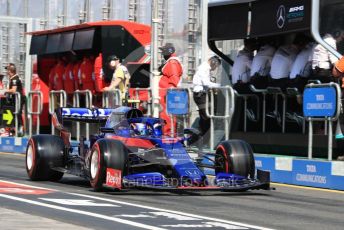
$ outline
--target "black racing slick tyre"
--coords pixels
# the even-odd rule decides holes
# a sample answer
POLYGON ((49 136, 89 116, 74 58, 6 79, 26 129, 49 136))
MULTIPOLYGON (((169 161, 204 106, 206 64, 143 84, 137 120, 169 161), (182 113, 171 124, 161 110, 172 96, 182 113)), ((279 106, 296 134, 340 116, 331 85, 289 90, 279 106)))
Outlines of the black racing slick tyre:
POLYGON ((63 140, 59 136, 49 135, 37 135, 33 136, 29 139, 26 151, 26 168, 28 176, 32 180, 43 180, 58 181, 63 177, 63 173, 58 171, 53 170, 52 168, 57 167, 64 167, 64 144, 63 140))
POLYGON ((227 140, 229 141, 224 141, 219 144, 216 149, 215 162, 215 173, 223 172, 226 173, 230 173, 243 176, 249 178, 254 178, 255 174, 255 163, 252 149, 248 143, 241 140, 227 140))
POLYGON ((118 170, 121 172, 121 176, 127 175, 128 168, 127 164, 128 160, 128 153, 127 149, 122 142, 116 140, 104 139, 100 139, 92 146, 90 158, 90 163, 89 167, 90 171, 90 183, 92 187, 93 187, 95 191, 101 191, 103 188, 103 184, 106 183, 106 176, 107 168, 118 170))

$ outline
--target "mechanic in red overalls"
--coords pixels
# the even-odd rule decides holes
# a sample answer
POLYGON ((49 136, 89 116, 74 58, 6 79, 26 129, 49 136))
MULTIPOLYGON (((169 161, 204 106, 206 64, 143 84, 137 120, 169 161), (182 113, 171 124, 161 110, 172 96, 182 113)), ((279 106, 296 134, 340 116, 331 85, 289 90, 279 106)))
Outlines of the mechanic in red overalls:
POLYGON ((56 66, 55 67, 54 79, 53 84, 53 90, 64 90, 63 83, 63 76, 65 72, 65 66, 66 60, 65 62, 65 57, 61 57, 58 62, 56 66))
POLYGON ((80 66, 81 85, 81 89, 84 90, 90 90, 92 94, 95 92, 94 71, 94 56, 92 55, 88 57, 85 56, 80 66))
POLYGON ((95 60, 94 65, 95 84, 95 90, 97 93, 101 93, 103 88, 106 86, 104 80, 104 74, 102 66, 102 54, 101 52, 95 60))
POLYGON ((55 69, 57 65, 57 63, 55 63, 51 68, 49 74, 49 83, 48 87, 49 85, 49 90, 54 90, 55 74, 55 69))
POLYGON ((64 74, 63 77, 64 90, 66 91, 67 95, 72 95, 74 92, 75 91, 74 76, 73 72, 74 64, 76 61, 76 56, 72 55, 71 55, 69 59, 69 62, 65 68, 64 74))
POLYGON ((80 66, 82 61, 76 60, 75 61, 73 64, 73 70, 74 86, 75 90, 80 90, 81 88, 81 79, 80 66))
MULTIPOLYGON (((163 133, 166 135, 170 134, 171 130, 171 121, 169 117, 166 112, 166 94, 168 88, 174 88, 178 87, 179 83, 181 82, 181 78, 183 73, 183 69, 181 63, 181 61, 177 58, 175 53, 175 49, 172 43, 167 43, 162 47, 160 48, 163 56, 166 61, 164 65, 162 66, 161 71, 161 77, 159 83, 159 89, 160 103, 162 107, 162 111, 160 113, 160 118, 166 120, 166 125, 164 126, 163 133)), ((173 123, 174 131, 176 131, 176 122, 173 123)))

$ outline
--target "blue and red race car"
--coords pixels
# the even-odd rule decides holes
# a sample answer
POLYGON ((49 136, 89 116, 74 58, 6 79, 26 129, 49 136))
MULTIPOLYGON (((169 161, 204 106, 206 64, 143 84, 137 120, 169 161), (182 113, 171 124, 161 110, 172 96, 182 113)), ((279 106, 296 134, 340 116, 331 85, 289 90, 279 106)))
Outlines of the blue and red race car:
POLYGON ((190 129, 186 129, 182 137, 173 137, 167 136, 162 133, 163 120, 151 117, 145 117, 140 110, 127 107, 119 107, 114 109, 60 108, 56 110, 52 118, 53 125, 59 131, 60 135, 40 135, 32 136, 28 143, 26 154, 26 167, 28 175, 32 180, 47 180, 56 181, 61 179, 64 173, 68 173, 83 177, 89 180, 92 187, 97 191, 107 187, 118 190, 136 187, 153 189, 170 190, 209 190, 232 191, 243 191, 251 189, 270 189, 270 173, 255 169, 254 157, 250 145, 240 140, 229 140, 223 141, 216 147, 215 151, 204 152, 201 148, 196 148, 192 142, 198 142, 202 140, 197 131, 190 129), (99 125, 99 133, 88 136, 87 141, 83 138, 76 144, 70 141, 71 133, 63 124, 67 121, 93 123, 99 125), (206 171, 214 172, 212 176, 206 175, 206 171))

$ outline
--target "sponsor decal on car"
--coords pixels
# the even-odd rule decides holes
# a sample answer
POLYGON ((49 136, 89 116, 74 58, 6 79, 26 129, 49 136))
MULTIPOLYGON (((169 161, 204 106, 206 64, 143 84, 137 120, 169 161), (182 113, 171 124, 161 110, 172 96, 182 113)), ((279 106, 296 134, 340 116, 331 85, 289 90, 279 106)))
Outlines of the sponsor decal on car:
POLYGON ((121 180, 122 182, 122 178, 121 171, 119 170, 114 169, 110 168, 107 168, 106 177, 106 184, 107 186, 119 189, 121 189, 122 185, 121 180))

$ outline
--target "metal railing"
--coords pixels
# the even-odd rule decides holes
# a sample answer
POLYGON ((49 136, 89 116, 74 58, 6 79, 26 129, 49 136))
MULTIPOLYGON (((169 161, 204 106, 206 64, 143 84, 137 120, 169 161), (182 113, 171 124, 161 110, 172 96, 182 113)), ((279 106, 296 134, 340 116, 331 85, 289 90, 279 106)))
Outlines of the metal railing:
POLYGON ((130 99, 139 100, 141 101, 139 102, 144 102, 140 99, 139 95, 139 92, 143 91, 143 92, 147 91, 148 95, 147 104, 147 115, 150 116, 152 115, 152 89, 150 88, 135 88, 133 89, 134 91, 134 95, 130 95, 133 97, 130 99))
POLYGON ((263 100, 262 117, 262 132, 265 133, 266 131, 266 100, 267 90, 265 89, 259 89, 255 88, 255 86, 253 85, 251 85, 249 86, 252 92, 257 93, 261 93, 263 96, 263 100))
POLYGON ((228 141, 231 128, 231 121, 233 117, 235 106, 235 94, 233 88, 229 86, 225 86, 223 87, 213 87, 208 90, 206 98, 206 114, 210 119, 210 148, 214 150, 214 121, 215 119, 222 120, 224 121, 224 125, 225 125, 224 129, 225 133, 225 139, 228 141), (215 92, 218 91, 224 91, 225 95, 225 100, 224 104, 225 106, 225 110, 224 115, 215 115, 215 108, 214 104, 215 98, 215 92), (210 95, 210 103, 209 100, 208 95, 209 97, 210 95))
POLYGON ((35 134, 39 134, 40 130, 40 116, 42 112, 43 108, 43 95, 41 91, 30 91, 28 94, 28 102, 27 107, 29 123, 28 126, 29 132, 29 136, 32 136, 33 126, 33 116, 36 115, 37 122, 36 125, 36 130, 35 134), (33 102, 34 99, 37 99, 37 108, 34 112, 33 105, 34 105, 33 102))
POLYGON ((111 108, 117 105, 122 105, 121 94, 120 90, 118 89, 113 89, 115 90, 108 91, 104 91, 102 95, 102 107, 105 108, 111 108))
MULTIPOLYGON (((53 114, 56 107, 57 109, 55 99, 56 101, 58 100, 59 102, 58 107, 66 107, 67 101, 67 96, 65 91, 63 90, 51 90, 49 94, 49 114, 51 115, 53 114)), ((55 130, 53 124, 51 124, 51 134, 55 135, 55 130)))
POLYGON ((250 98, 254 98, 256 101, 256 113, 255 113, 257 117, 256 120, 259 121, 260 117, 260 102, 259 97, 255 94, 240 94, 236 91, 234 91, 236 96, 239 97, 243 98, 244 102, 244 132, 247 132, 247 118, 248 100, 250 98))
POLYGON ((274 110, 273 112, 276 117, 277 120, 278 118, 279 113, 278 108, 279 108, 278 104, 278 100, 280 96, 282 99, 282 119, 281 123, 282 129, 282 133, 285 133, 285 129, 286 111, 286 95, 285 95, 280 87, 267 87, 267 94, 269 94, 273 95, 274 99, 274 110))
MULTIPOLYGON (((80 96, 85 96, 85 107, 87 108, 91 108, 92 106, 92 94, 90 90, 76 90, 73 95, 73 107, 80 107, 80 96)), ((79 142, 80 138, 80 122, 77 122, 76 127, 76 138, 79 142)), ((86 123, 86 139, 90 138, 89 137, 89 125, 90 124, 86 123)))
POLYGON ((15 136, 18 137, 18 130, 19 126, 18 123, 19 119, 23 119, 22 118, 18 116, 22 114, 20 113, 21 107, 21 99, 22 101, 21 94, 19 92, 16 92, 12 93, 5 93, 5 95, 14 95, 15 101, 15 108, 14 112, 15 118, 15 136))

